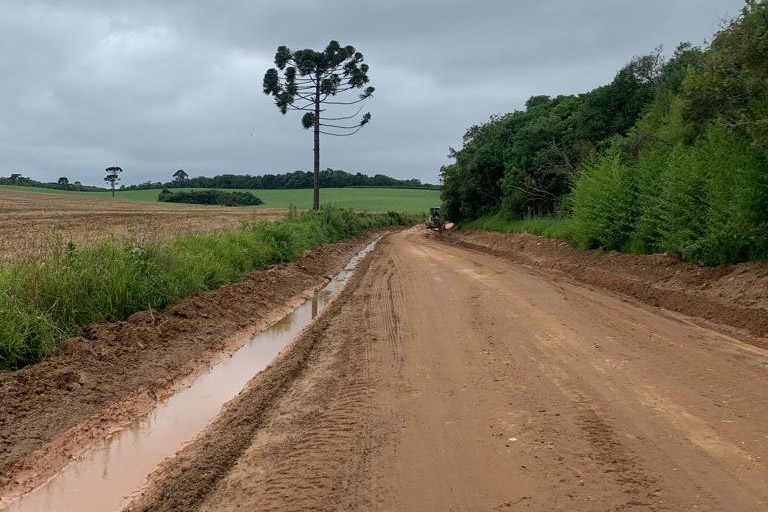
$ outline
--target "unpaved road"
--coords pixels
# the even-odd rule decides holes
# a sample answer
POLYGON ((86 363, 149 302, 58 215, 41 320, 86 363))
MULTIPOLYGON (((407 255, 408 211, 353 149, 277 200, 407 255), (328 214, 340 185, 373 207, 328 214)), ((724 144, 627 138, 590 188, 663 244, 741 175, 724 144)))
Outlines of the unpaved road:
POLYGON ((160 471, 135 510, 339 510, 466 511, 491 510, 562 511, 768 511, 768 352, 682 317, 526 269, 497 257, 440 242, 413 231, 387 236, 332 307, 295 344, 293 348, 232 402, 208 432, 160 471))

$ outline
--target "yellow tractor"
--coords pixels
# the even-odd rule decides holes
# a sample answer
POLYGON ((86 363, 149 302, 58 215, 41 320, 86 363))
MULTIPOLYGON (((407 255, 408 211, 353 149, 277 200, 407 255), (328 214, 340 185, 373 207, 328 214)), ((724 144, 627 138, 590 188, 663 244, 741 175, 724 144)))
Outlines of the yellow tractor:
POLYGON ((445 223, 440 213, 440 207, 430 207, 430 214, 426 221, 425 228, 434 230, 441 231, 445 228, 445 223))

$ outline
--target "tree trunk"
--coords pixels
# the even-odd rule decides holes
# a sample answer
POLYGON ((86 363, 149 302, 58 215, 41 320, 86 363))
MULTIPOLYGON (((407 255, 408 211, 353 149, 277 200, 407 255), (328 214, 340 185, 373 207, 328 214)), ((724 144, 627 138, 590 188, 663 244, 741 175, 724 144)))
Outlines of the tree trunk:
POLYGON ((114 197, 115 193, 115 185, 114 181, 112 182, 111 183, 111 187, 112 197, 114 197))
POLYGON ((314 136, 314 179, 313 202, 313 210, 319 210, 320 171, 320 77, 318 73, 316 86, 315 105, 314 136))

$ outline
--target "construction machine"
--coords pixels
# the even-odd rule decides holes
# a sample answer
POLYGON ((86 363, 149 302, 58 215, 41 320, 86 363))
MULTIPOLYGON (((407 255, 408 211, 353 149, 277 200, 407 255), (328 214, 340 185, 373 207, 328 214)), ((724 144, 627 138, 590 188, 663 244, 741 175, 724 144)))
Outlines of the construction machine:
POLYGON ((445 223, 440 213, 440 207, 430 207, 430 215, 426 221, 425 228, 434 230, 441 231, 445 228, 445 223))

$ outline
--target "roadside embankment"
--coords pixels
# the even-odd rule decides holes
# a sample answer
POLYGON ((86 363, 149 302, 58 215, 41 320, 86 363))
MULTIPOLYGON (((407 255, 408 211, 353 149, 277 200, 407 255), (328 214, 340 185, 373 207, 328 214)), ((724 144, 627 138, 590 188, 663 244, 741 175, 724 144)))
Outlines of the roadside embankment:
POLYGON ((124 242, 109 242, 80 246, 71 243, 62 251, 49 257, 0 267, 0 369, 16 369, 57 353, 59 341, 81 334, 88 324, 121 321, 137 311, 160 309, 175 301, 238 279, 248 271, 294 260, 305 251, 326 243, 337 242, 371 228, 410 223, 410 216, 392 212, 385 214, 360 213, 329 207, 316 212, 292 213, 280 221, 249 223, 236 230, 210 234, 184 235, 166 242, 148 242, 140 239, 124 242))
MULTIPOLYGON (((576 249, 563 240, 542 237, 525 233, 507 234, 478 230, 445 232, 442 237, 445 241, 502 257, 531 268, 560 275, 590 285, 616 292, 648 304, 738 329, 758 338, 768 337, 768 263, 747 263, 709 267, 694 265, 665 254, 647 255, 576 249)), ((765 347, 768 343, 763 339, 752 339, 753 344, 765 347)))
POLYGON ((272 324, 327 282, 328 277, 340 271, 352 256, 386 228, 367 231, 344 241, 324 245, 307 252, 296 261, 250 272, 240 279, 215 289, 176 301, 164 310, 139 312, 120 322, 91 325, 85 329, 84 336, 63 341, 60 354, 16 371, 0 372, 0 495, 12 495, 30 489, 98 440, 149 410, 214 362, 228 355, 257 332, 272 324))

